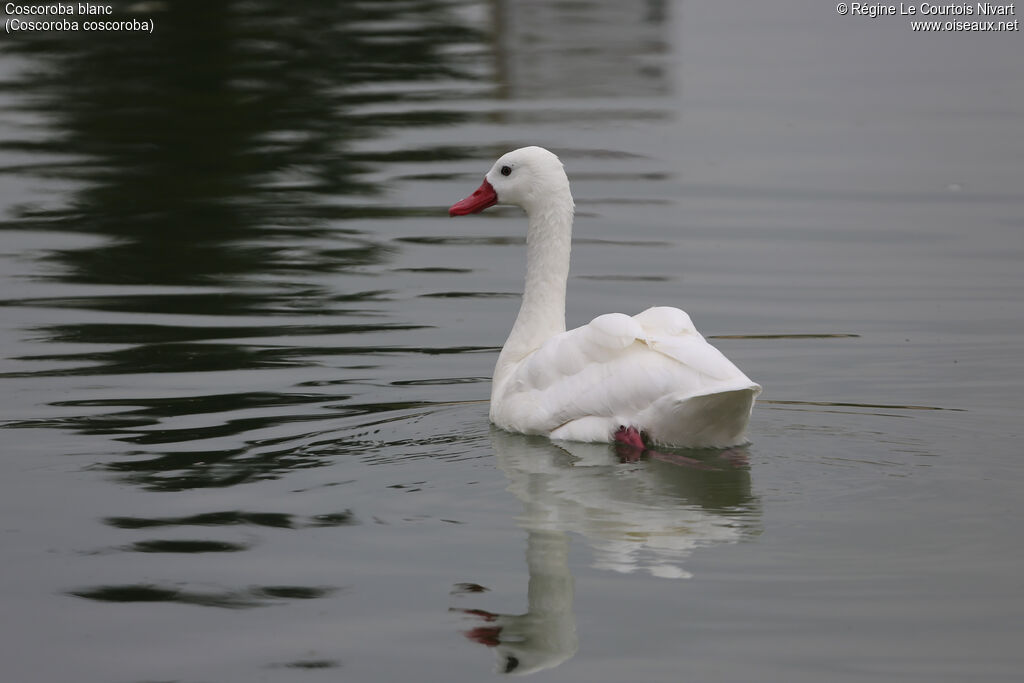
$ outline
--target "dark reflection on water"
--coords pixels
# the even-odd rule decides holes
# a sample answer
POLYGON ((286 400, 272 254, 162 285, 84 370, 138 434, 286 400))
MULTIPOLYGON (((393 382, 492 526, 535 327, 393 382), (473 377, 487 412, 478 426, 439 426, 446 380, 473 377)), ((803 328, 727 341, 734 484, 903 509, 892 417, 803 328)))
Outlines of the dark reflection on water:
POLYGON ((154 539, 146 541, 139 541, 123 549, 130 552, 157 553, 204 553, 239 552, 249 549, 250 545, 246 544, 221 541, 203 540, 199 539, 189 540, 154 539))
MULTIPOLYGON (((60 280, 95 283, 198 284, 229 281, 245 274, 307 270, 333 271, 381 261, 388 249, 352 230, 326 230, 326 221, 351 216, 351 209, 325 200, 373 194, 378 188, 364 176, 371 166, 345 151, 352 142, 380 135, 389 127, 458 122, 459 114, 421 110, 391 121, 348 113, 353 104, 399 99, 402 94, 357 94, 359 85, 468 77, 440 53, 442 46, 481 38, 451 19, 441 1, 342 3, 322 0, 295 5, 277 2, 228 3, 176 2, 152 6, 160 30, 151 35, 99 41, 86 32, 67 35, 25 34, 5 47, 12 52, 34 58, 33 67, 5 85, 6 92, 18 95, 23 111, 41 114, 49 122, 47 134, 31 141, 6 142, 0 150, 29 152, 38 157, 74 154, 74 159, 18 167, 17 173, 72 180, 82 186, 63 207, 23 207, 7 227, 83 231, 112 238, 95 248, 58 251, 50 256, 63 267, 60 280), (328 235, 337 245, 315 254, 297 254, 285 240, 328 235)), ((112 3, 116 14, 130 12, 131 2, 112 3)))
POLYGON ((125 443, 147 448, 128 451, 124 457, 96 466, 119 475, 120 480, 153 490, 174 491, 213 487, 224 487, 277 478, 290 471, 325 466, 342 454, 361 454, 370 462, 404 458, 432 457, 450 459, 486 456, 470 445, 470 437, 457 433, 408 435, 418 419, 439 412, 435 403, 394 401, 366 404, 344 402, 344 395, 331 395, 327 405, 323 396, 297 397, 274 396, 259 404, 248 402, 245 395, 202 396, 202 400, 120 399, 109 401, 64 402, 64 406, 119 406, 149 404, 146 408, 105 414, 13 421, 4 425, 9 428, 59 427, 88 435, 107 435, 125 443), (308 413, 290 414, 271 413, 266 417, 236 418, 192 428, 161 427, 174 417, 207 416, 238 410, 239 400, 244 407, 262 406, 312 405, 319 409, 308 413), (254 432, 309 423, 311 428, 260 438, 244 438, 254 432), (211 447, 178 449, 192 442, 210 442, 211 447), (212 447, 228 436, 228 447, 212 447), (168 449, 151 448, 156 445, 165 445, 168 449), (399 421, 410 423, 388 426, 399 421))
MULTIPOLYGON (((306 364, 310 355, 348 355, 355 350, 345 347, 261 348, 227 344, 194 344, 177 342, 180 338, 207 339, 265 337, 270 329, 241 329, 237 335, 234 328, 169 328, 167 339, 159 339, 163 329, 152 326, 124 326, 98 324, 94 325, 57 326, 52 329, 54 337, 51 341, 114 344, 138 343, 132 348, 74 354, 42 354, 17 357, 17 360, 53 360, 83 362, 80 367, 22 373, 9 373, 5 376, 89 375, 149 372, 200 372, 216 370, 237 370, 280 367, 306 364)), ((307 336, 313 334, 346 334, 424 329, 423 325, 382 325, 375 326, 345 325, 320 327, 301 330, 279 327, 271 328, 276 336, 307 336)), ((380 350, 365 347, 363 353, 375 353, 380 350)))
POLYGON ((342 295, 331 295, 319 288, 301 288, 289 287, 281 291, 262 291, 258 292, 232 291, 210 293, 162 294, 137 293, 133 295, 45 297, 14 300, 0 300, 0 306, 35 306, 119 312, 207 315, 246 315, 287 316, 306 311, 337 310, 332 303, 369 302, 382 298, 387 292, 378 290, 360 291, 342 295))
POLYGON ((95 601, 113 603, 154 602, 165 603, 176 603, 212 607, 236 609, 268 606, 283 600, 305 600, 319 598, 329 595, 338 589, 328 587, 278 586, 254 586, 244 590, 199 591, 142 584, 129 585, 103 586, 95 588, 70 591, 70 595, 95 601))
MULTIPOLYGON (((482 70, 456 48, 481 46, 487 35, 459 18, 459 3, 426 0, 355 3, 320 0, 298 4, 260 0, 253 2, 111 3, 115 16, 152 12, 158 31, 100 40, 90 33, 25 33, 4 44, 4 51, 23 60, 0 88, 9 109, 28 122, 17 138, 0 141, 0 172, 60 188, 41 201, 13 203, 1 227, 13 231, 81 233, 100 238, 84 247, 51 247, 35 256, 47 264, 32 279, 82 286, 48 295, 0 299, 0 308, 61 311, 29 331, 39 351, 15 356, 28 367, 0 375, 18 381, 81 377, 132 389, 50 402, 59 414, 6 421, 7 428, 58 427, 85 435, 104 436, 138 448, 95 465, 143 488, 168 491, 231 486, 323 464, 341 454, 385 450, 389 440, 375 435, 379 414, 402 420, 430 402, 366 392, 366 386, 390 386, 388 379, 373 380, 376 356, 435 356, 489 351, 493 348, 463 344, 425 345, 408 333, 433 327, 396 319, 388 309, 395 292, 366 278, 396 253, 395 245, 350 221, 423 216, 424 208, 384 205, 379 169, 386 164, 457 159, 474 153, 463 146, 430 145, 393 151, 367 149, 364 143, 410 127, 458 124, 477 115, 440 107, 367 114, 367 107, 388 107, 475 82, 482 70), (322 380, 258 381, 256 390, 230 383, 259 372, 329 366, 362 357, 364 370, 340 377, 332 366, 322 380), (181 390, 164 391, 142 378, 158 374, 180 379, 181 390), (430 94, 415 94, 420 84, 432 84, 430 94)), ((390 443, 410 442, 409 434, 394 434, 390 443)))
MULTIPOLYGON (((429 326, 374 318, 390 292, 370 286, 339 292, 314 280, 319 275, 356 272, 387 260, 394 249, 370 233, 344 225, 345 219, 416 215, 422 210, 371 205, 382 188, 370 175, 382 162, 464 157, 466 150, 453 147, 379 154, 349 150, 354 144, 415 126, 459 123, 469 115, 436 109, 369 117, 353 108, 401 101, 416 82, 470 82, 476 77, 447 52, 453 45, 480 43, 482 34, 454 17, 450 3, 432 1, 353 3, 234 2, 112 3, 116 15, 151 11, 160 29, 151 35, 99 40, 87 32, 56 35, 29 32, 5 43, 5 51, 29 60, 0 90, 34 126, 20 139, 3 141, 0 151, 20 159, 0 172, 72 185, 43 204, 17 206, 2 226, 9 230, 79 232, 104 238, 86 248, 51 249, 42 257, 56 267, 45 278, 67 283, 118 286, 116 293, 7 299, 0 306, 174 316, 166 323, 76 320, 38 326, 31 332, 39 343, 90 346, 85 352, 64 346, 17 357, 37 368, 3 374, 10 379, 162 374, 196 378, 198 373, 248 372, 316 366, 325 359, 380 354, 456 354, 479 350, 465 345, 437 348, 379 343, 381 338, 429 326), (350 335, 372 335, 365 345, 335 342, 350 335), (152 293, 156 285, 178 289, 152 293)), ((283 425, 407 410, 421 402, 350 401, 349 393, 335 393, 336 380, 322 393, 229 390, 195 378, 190 395, 151 395, 59 401, 65 416, 11 421, 7 427, 60 427, 91 435, 102 435, 147 448, 102 465, 132 483, 163 490, 232 485, 319 464, 336 453, 337 427, 322 424, 304 435, 324 443, 295 447, 296 435, 217 441, 283 425), (148 446, 206 442, 209 447, 181 452, 148 446), (198 424, 168 427, 169 422, 190 416, 207 417, 198 424)), ((356 438, 350 445, 356 452, 367 447, 356 438)))
MULTIPOLYGON (((129 325, 80 324, 64 326, 59 325, 45 328, 52 342, 69 343, 85 341, 107 344, 144 344, 154 342, 182 342, 203 341, 227 337, 237 338, 261 337, 267 335, 267 326, 219 326, 215 328, 205 328, 139 324, 129 325)), ((275 334, 281 336, 338 335, 370 332, 403 331, 423 329, 427 326, 416 325, 381 323, 376 325, 366 324, 302 325, 278 325, 273 328, 275 334)))
POLYGON ((334 660, 301 660, 297 661, 272 665, 268 668, 287 668, 305 670, 323 669, 336 668, 340 666, 340 663, 334 660))

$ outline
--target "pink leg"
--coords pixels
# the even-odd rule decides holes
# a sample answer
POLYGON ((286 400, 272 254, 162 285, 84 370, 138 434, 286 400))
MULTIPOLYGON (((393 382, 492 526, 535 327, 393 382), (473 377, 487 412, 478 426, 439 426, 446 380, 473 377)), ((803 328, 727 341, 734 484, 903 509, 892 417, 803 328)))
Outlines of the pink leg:
POLYGON ((616 452, 624 462, 634 462, 638 461, 645 451, 645 446, 642 434, 636 427, 628 426, 620 426, 613 436, 615 448, 616 452))
POLYGON ((615 442, 624 444, 633 448, 638 448, 642 450, 645 446, 641 432, 635 427, 620 426, 613 436, 615 442))
MULTIPOLYGON (((713 466, 692 458, 678 454, 662 452, 647 448, 643 433, 634 426, 620 426, 613 436, 615 449, 617 454, 623 462, 636 462, 645 456, 658 460, 699 470, 713 470, 718 469, 713 466)), ((745 462, 741 455, 737 456, 734 451, 730 450, 723 455, 723 459, 734 466, 742 466, 745 462)))

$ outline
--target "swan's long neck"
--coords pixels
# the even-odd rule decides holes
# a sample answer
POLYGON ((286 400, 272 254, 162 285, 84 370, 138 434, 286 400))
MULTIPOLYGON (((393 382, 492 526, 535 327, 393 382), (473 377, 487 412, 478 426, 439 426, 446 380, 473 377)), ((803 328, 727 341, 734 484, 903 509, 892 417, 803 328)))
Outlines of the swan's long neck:
POLYGON ((514 325, 502 351, 496 371, 496 380, 503 365, 516 362, 536 349, 551 336, 565 331, 565 308, 566 288, 569 271, 574 204, 567 183, 565 187, 545 198, 543 202, 528 209, 529 225, 527 235, 527 268, 522 303, 514 325))

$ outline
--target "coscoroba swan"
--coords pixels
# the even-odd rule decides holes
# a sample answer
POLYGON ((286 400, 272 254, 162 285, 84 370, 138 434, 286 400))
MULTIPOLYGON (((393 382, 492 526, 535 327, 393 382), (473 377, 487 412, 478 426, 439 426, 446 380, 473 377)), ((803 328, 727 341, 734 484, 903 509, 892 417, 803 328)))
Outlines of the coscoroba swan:
POLYGON ((632 317, 619 313, 604 314, 576 329, 565 331, 565 297, 569 266, 574 203, 563 165, 555 154, 536 146, 513 150, 497 160, 476 192, 449 208, 452 216, 476 213, 498 203, 519 205, 528 215, 526 279, 520 310, 498 359, 493 378, 489 419, 498 426, 512 432, 546 435, 552 439, 591 442, 618 442, 639 449, 655 444, 691 447, 726 447, 742 443, 754 400, 762 389, 702 337, 684 311, 669 307, 652 307, 632 317))

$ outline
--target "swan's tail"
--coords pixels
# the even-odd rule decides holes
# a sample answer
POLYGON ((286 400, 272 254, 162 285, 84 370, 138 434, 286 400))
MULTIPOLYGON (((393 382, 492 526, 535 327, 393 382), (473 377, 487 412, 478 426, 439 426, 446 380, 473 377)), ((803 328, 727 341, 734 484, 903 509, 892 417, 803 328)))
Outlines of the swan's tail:
POLYGON ((693 448, 723 448, 747 443, 745 432, 755 399, 762 389, 759 385, 752 383, 743 387, 699 395, 670 396, 658 401, 647 409, 637 422, 643 427, 650 439, 656 443, 693 448))

